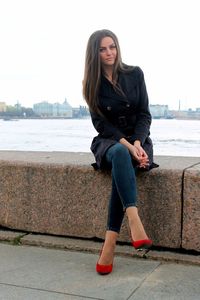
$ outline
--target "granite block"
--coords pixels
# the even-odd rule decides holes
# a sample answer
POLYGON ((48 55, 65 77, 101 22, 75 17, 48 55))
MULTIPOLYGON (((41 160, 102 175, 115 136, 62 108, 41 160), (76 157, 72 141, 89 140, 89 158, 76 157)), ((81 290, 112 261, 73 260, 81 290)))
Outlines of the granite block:
POLYGON ((98 215, 97 210, 98 199, 103 194, 103 190, 99 193, 99 197, 94 186, 94 182, 100 185, 104 184, 100 181, 106 180, 103 176, 99 176, 89 168, 71 166, 35 165, 30 166, 22 163, 21 164, 5 165, 0 167, 0 222, 2 226, 28 231, 35 232, 88 237, 95 236, 93 225, 98 215))
POLYGON ((183 227, 182 246, 183 248, 193 250, 200 251, 200 164, 198 164, 186 170, 185 169, 184 178, 184 186, 183 195, 184 199, 183 206, 183 227))
MULTIPOLYGON (((90 154, 72 153, 54 153, 24 153, 24 160, 22 153, 4 153, 2 159, 0 151, 0 225, 14 229, 38 233, 45 233, 64 236, 91 238, 95 237, 103 239, 106 229, 107 211, 111 188, 111 177, 109 172, 94 171, 90 164, 92 162, 90 154)), ((149 172, 143 172, 137 176, 138 188, 138 208, 147 233, 154 241, 155 246, 179 248, 181 243, 182 181, 182 173, 184 168, 198 159, 191 159, 181 160, 181 166, 176 158, 163 159, 159 157, 160 167, 149 172), (169 161, 174 161, 174 169, 169 168, 169 161)), ((130 242, 130 234, 126 217, 119 237, 119 241, 130 242)))
POLYGON ((179 248, 181 244, 181 200, 182 178, 182 171, 178 170, 171 170, 159 168, 153 170, 148 173, 143 173, 138 176, 138 209, 145 228, 148 234, 153 240, 155 246, 174 248, 179 248))

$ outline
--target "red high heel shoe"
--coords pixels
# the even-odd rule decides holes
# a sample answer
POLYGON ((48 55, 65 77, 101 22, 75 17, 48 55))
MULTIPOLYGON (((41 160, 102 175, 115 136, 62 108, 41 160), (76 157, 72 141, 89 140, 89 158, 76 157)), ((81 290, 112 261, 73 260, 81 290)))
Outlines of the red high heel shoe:
MULTIPOLYGON (((96 272, 100 274, 101 275, 106 275, 112 272, 113 266, 113 264, 107 265, 100 265, 97 261, 96 268, 96 272)), ((104 245, 103 244, 101 251, 100 250, 100 255, 101 257, 102 250, 104 245)))
POLYGON ((148 249, 152 246, 153 242, 151 239, 146 239, 142 240, 132 241, 132 244, 133 246, 136 250, 141 249, 148 249))

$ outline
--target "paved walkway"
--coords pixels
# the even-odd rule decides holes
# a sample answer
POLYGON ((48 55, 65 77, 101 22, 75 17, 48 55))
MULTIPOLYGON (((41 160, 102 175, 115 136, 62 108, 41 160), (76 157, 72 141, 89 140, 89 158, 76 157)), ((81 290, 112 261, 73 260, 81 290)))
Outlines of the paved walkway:
POLYGON ((161 300, 168 299, 196 299, 200 300, 200 266, 171 263, 165 263, 148 259, 116 256, 114 263, 114 268, 112 273, 106 276, 101 276, 95 273, 95 265, 98 258, 97 254, 64 250, 47 249, 39 247, 27 246, 16 246, 3 243, 0 243, 0 300, 62 300, 99 299, 112 300, 157 299, 161 300))

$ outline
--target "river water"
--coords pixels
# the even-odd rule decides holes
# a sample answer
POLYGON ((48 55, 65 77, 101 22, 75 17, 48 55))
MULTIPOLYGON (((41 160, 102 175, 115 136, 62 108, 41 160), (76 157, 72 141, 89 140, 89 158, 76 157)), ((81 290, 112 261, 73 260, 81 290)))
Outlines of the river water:
MULTIPOLYGON (((90 119, 58 119, 60 120, 50 119, 46 120, 42 119, 21 119, 23 120, 8 121, 0 120, 0 150, 12 150, 35 151, 56 151, 79 152, 90 152, 90 146, 92 139, 97 133, 93 127, 90 119)), ((170 120, 159 119, 161 120, 152 119, 151 136, 154 146, 154 155, 161 155, 184 156, 193 156, 200 157, 200 120, 178 120, 174 119, 170 120)))

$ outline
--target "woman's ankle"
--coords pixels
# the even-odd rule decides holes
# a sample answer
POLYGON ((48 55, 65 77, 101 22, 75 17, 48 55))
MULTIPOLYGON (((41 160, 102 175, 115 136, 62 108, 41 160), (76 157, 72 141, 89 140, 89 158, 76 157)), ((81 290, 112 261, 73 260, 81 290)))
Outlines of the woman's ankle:
POLYGON ((111 244, 107 243, 105 244, 104 242, 102 249, 100 257, 98 263, 101 265, 108 265, 113 263, 114 254, 115 248, 115 246, 112 242, 111 244))
POLYGON ((107 231, 106 234, 104 243, 102 249, 98 264, 102 264, 105 265, 112 264, 113 260, 116 243, 117 237, 118 237, 118 233, 110 231, 107 231))
POLYGON ((105 236, 104 246, 106 243, 106 245, 115 246, 116 244, 117 239, 118 237, 118 233, 114 231, 108 230, 107 229, 105 236))
POLYGON ((139 223, 139 224, 133 221, 129 221, 129 225, 131 233, 132 240, 134 241, 139 240, 148 239, 148 237, 146 233, 142 224, 143 223, 139 223))
POLYGON ((129 207, 131 208, 127 208, 127 215, 129 223, 129 225, 131 233, 132 240, 137 240, 148 239, 148 237, 146 233, 141 220, 138 214, 138 211, 136 207, 129 207))

